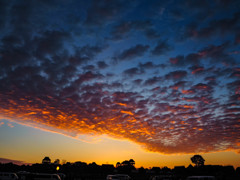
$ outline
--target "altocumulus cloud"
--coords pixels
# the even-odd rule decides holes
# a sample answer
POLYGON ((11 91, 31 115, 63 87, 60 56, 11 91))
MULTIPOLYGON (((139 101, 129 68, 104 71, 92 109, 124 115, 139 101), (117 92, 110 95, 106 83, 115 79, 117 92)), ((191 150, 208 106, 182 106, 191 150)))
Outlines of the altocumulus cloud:
POLYGON ((196 3, 183 3, 178 2, 156 3, 141 1, 116 1, 110 2, 100 1, 48 1, 12 1, 1 3, 0 68, 0 117, 36 127, 45 129, 75 137, 79 134, 106 134, 113 137, 127 139, 137 143, 149 151, 171 154, 179 153, 209 152, 230 150, 237 151, 240 147, 240 75, 239 53, 235 53, 239 47, 237 40, 239 36, 239 13, 237 8, 239 4, 235 2, 234 7, 221 1, 204 3, 204 8, 196 3), (193 15, 189 16, 189 9, 196 9, 193 15), (204 11, 207 16, 201 19, 204 11), (145 14, 144 19, 138 12, 145 14))

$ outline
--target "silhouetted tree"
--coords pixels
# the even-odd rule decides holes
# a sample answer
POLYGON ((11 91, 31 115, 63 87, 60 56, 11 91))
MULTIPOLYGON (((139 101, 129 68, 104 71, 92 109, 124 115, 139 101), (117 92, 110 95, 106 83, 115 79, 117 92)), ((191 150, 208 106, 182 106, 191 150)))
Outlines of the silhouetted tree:
POLYGON ((120 164, 123 166, 129 166, 130 164, 131 163, 127 160, 124 161, 120 164))
POLYGON ((237 167, 236 170, 236 174, 239 178, 240 176, 240 167, 237 167))
POLYGON ((135 166, 135 162, 132 158, 131 160, 130 158, 129 163, 131 166, 135 166))
POLYGON ((166 166, 165 165, 162 169, 162 172, 167 173, 171 172, 171 169, 166 166))
POLYGON ((193 167, 190 163, 188 167, 186 168, 190 170, 193 168, 193 167))
POLYGON ((146 172, 145 168, 144 167, 140 167, 138 170, 140 174, 145 174, 146 172))
POLYGON ((92 166, 97 166, 96 162, 93 162, 88 165, 92 166))
POLYGON ((160 167, 153 167, 152 166, 151 171, 158 174, 161 170, 160 167))
POLYGON ((50 158, 46 156, 47 157, 44 157, 43 161, 42 159, 42 164, 50 164, 51 163, 51 159, 50 158))
POLYGON ((54 162, 54 164, 60 164, 60 160, 58 159, 57 158, 54 162))
POLYGON ((135 162, 133 159, 129 159, 131 160, 126 160, 121 163, 122 166, 133 166, 134 168, 135 162))
POLYGON ((204 161, 205 161, 201 155, 193 155, 195 156, 191 157, 192 164, 193 162, 196 166, 197 167, 204 166, 204 161))
POLYGON ((116 167, 120 167, 121 165, 120 161, 119 163, 118 161, 116 164, 116 167))
POLYGON ((117 163, 118 168, 117 166, 116 168, 119 173, 122 173, 127 174, 132 172, 130 171, 137 169, 133 166, 135 163, 135 161, 133 160, 129 161, 131 160, 127 160, 123 161, 120 165, 117 163))

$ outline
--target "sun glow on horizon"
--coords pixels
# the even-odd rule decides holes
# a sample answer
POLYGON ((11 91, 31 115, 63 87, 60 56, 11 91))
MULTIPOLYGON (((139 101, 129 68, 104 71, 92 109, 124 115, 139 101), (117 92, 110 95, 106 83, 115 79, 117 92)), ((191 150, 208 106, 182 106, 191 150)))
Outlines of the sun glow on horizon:
MULTIPOLYGON (((190 158, 194 153, 188 154, 171 154, 171 155, 148 151, 139 145, 126 139, 120 139, 103 135, 98 136, 94 135, 86 136, 88 135, 79 135, 77 138, 42 129, 36 127, 32 127, 17 123, 13 121, 3 120, 0 127, 2 134, 5 133, 17 136, 21 135, 24 139, 20 140, 20 139, 15 140, 11 138, 5 147, 0 150, 1 155, 5 158, 22 160, 27 163, 40 163, 43 157, 47 155, 53 160, 58 159, 65 160, 72 163, 79 161, 90 163, 95 162, 100 165, 103 164, 112 164, 115 166, 117 162, 121 162, 128 159, 134 159, 136 163, 136 168, 145 167, 145 168, 152 167, 162 167, 166 166, 170 168, 183 165, 187 167, 191 163, 190 158), (18 151, 14 156, 9 154, 9 145, 12 148, 18 148, 18 151), (37 141, 36 148, 31 145, 32 141, 37 141), (12 125, 8 126, 8 121, 12 125), (23 148, 19 148, 20 143, 23 148), (49 142, 46 141, 47 138, 49 142)), ((235 162, 231 165, 238 166, 238 160, 240 159, 240 155, 231 151, 222 152, 202 153, 203 156, 206 160, 206 164, 216 164, 229 165, 233 162, 235 162)))

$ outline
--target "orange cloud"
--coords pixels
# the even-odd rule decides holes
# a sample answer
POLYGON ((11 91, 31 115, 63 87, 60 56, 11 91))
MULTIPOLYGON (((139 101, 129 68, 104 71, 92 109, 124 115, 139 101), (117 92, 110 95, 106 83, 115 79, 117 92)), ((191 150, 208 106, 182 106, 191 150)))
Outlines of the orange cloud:
POLYGON ((121 113, 129 114, 130 115, 134 115, 132 112, 128 111, 123 111, 122 109, 121 113))
MULTIPOLYGON (((127 139, 139 144, 149 151, 159 152, 167 154, 178 153, 187 153, 217 151, 220 149, 237 148, 237 142, 235 137, 240 133, 231 133, 232 137, 229 139, 229 132, 232 128, 226 129, 216 121, 212 121, 213 117, 205 115, 207 108, 211 102, 207 97, 191 97, 195 94, 183 94, 179 92, 183 97, 178 99, 178 101, 169 101, 169 103, 159 103, 155 101, 142 100, 138 94, 128 93, 122 93, 106 94, 106 91, 99 94, 84 93, 77 102, 75 97, 64 98, 57 96, 48 96, 36 97, 24 96, 18 97, 18 93, 12 94, 0 94, 1 103, 0 112, 2 118, 16 120, 20 123, 54 132, 64 134, 76 138, 80 134, 86 134, 101 135, 106 134, 112 137, 118 138, 127 139), (229 142, 229 146, 220 147, 222 140, 229 142), (187 146, 190 142, 192 146, 187 146), (101 99, 98 97, 105 97, 101 99)), ((231 126, 227 124, 225 125, 239 130, 238 121, 231 121, 231 126)), ((240 110, 235 108, 227 111, 236 113, 240 110)), ((235 118, 234 114, 231 118, 235 118)))
POLYGON ((121 106, 123 106, 127 107, 127 104, 123 103, 115 103, 121 106))
POLYGON ((193 94, 195 92, 192 90, 182 90, 182 93, 185 94, 193 94))
POLYGON ((193 109, 195 107, 192 105, 180 105, 178 106, 186 109, 193 109))
POLYGON ((193 73, 191 74, 195 74, 204 70, 204 68, 200 67, 198 68, 197 68, 191 72, 193 73))

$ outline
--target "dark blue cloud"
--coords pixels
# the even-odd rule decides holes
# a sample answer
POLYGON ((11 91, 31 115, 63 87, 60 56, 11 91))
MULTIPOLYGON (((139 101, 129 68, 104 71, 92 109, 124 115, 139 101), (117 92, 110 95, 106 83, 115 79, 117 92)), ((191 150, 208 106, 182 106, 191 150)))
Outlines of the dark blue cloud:
POLYGON ((166 42, 168 41, 159 41, 152 51, 152 54, 155 55, 162 55, 171 50, 173 48, 166 42))
POLYGON ((124 50, 119 54, 117 58, 121 60, 129 60, 137 57, 141 57, 149 48, 149 46, 147 45, 138 44, 136 45, 135 46, 128 49, 124 50))

